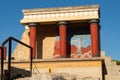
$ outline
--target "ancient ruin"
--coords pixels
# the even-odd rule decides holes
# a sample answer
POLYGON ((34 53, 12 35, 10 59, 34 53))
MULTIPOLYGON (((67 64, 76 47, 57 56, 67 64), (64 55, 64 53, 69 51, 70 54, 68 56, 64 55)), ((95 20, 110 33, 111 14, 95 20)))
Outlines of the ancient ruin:
MULTIPOLYGON (((19 78, 16 80, 116 80, 120 79, 120 77, 118 77, 120 67, 113 62, 110 57, 106 57, 100 47, 100 28, 101 30, 100 21, 100 9, 99 5, 88 5, 86 6, 77 6, 69 7, 49 8, 31 9, 23 10, 23 19, 20 20, 20 23, 25 26, 25 31, 24 31, 20 41, 21 41, 26 44, 31 46, 33 50, 32 51, 32 76, 30 77, 28 76, 30 71, 30 49, 18 43, 12 55, 11 68, 11 73, 10 77, 12 78, 14 75, 19 74, 21 78, 17 77, 19 78), (115 71, 110 71, 114 68, 111 66, 117 67, 115 71), (113 76, 115 77, 110 77, 113 76)), ((6 66, 7 64, 7 60, 6 59, 5 67, 7 70, 6 66)))

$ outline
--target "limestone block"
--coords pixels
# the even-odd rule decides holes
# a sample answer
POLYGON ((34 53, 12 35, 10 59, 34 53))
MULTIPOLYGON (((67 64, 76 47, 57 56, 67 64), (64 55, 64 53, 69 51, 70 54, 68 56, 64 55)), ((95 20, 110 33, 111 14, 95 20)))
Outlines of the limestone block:
POLYGON ((120 80, 120 75, 106 75, 105 78, 105 80, 120 80))
POLYGON ((101 57, 105 57, 105 52, 103 51, 101 51, 100 54, 101 57))
POLYGON ((43 59, 46 59, 53 58, 54 48, 56 38, 54 37, 46 37, 43 41, 43 59))
POLYGON ((86 77, 82 78, 78 78, 75 80, 100 80, 100 78, 89 77, 86 77))
POLYGON ((116 65, 116 61, 111 61, 111 65, 114 66, 112 65, 116 65))

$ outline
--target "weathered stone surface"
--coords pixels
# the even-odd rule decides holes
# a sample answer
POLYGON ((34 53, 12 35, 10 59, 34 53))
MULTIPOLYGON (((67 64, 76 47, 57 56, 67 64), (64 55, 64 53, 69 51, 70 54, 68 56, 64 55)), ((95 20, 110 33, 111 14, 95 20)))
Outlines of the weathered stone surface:
POLYGON ((44 26, 42 28, 42 26, 38 28, 36 29, 38 29, 37 32, 37 50, 38 58, 47 59, 52 59, 53 58, 54 48, 55 43, 56 39, 57 31, 56 33, 57 29, 56 26, 46 26, 48 27, 44 26), (49 27, 52 27, 52 29, 49 29, 49 27))
MULTIPOLYGON (((41 27, 37 28, 37 46, 36 44, 37 48, 37 58, 42 59, 40 58, 44 59, 48 59, 53 58, 54 48, 55 43, 56 39, 57 32, 55 31, 57 31, 57 27, 55 26, 53 26, 53 29, 47 29, 50 27, 43 26, 45 27, 41 27)), ((15 60, 19 60, 28 59, 30 58, 30 53, 29 48, 26 47, 20 44, 17 44, 16 48, 13 53, 12 56, 13 58, 14 56, 15 60)), ((22 36, 21 41, 29 45, 29 28, 26 28, 22 36)))
POLYGON ((118 65, 117 66, 116 61, 112 61, 110 56, 106 56, 108 57, 105 57, 105 63, 107 74, 105 76, 105 80, 120 80, 120 65, 118 65))
POLYGON ((120 75, 106 75, 105 78, 105 80, 120 80, 120 75))
POLYGON ((100 80, 100 78, 89 77, 85 77, 83 78, 79 78, 75 80, 100 80))
MULTIPOLYGON (((29 59, 30 57, 30 52, 29 48, 26 47, 18 43, 12 55, 12 57, 16 60, 29 59)), ((29 27, 27 30, 26 28, 21 38, 21 41, 29 45, 29 37, 28 32, 29 34, 29 27)), ((27 27, 27 26, 26 25, 26 27, 27 27)))
POLYGON ((63 73, 58 74, 58 73, 51 74, 45 73, 47 74, 35 74, 30 78, 31 77, 24 78, 20 78, 16 80, 100 80, 100 78, 92 77, 80 77, 78 78, 74 75, 63 73))

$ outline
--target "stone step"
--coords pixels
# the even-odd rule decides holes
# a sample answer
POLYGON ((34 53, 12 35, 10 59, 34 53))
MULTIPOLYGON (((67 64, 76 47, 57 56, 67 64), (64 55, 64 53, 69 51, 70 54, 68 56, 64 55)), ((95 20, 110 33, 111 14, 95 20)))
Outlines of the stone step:
POLYGON ((101 57, 105 58, 106 56, 105 57, 105 52, 103 51, 100 52, 100 57, 101 57))
POLYGON ((107 74, 115 74, 113 75, 117 74, 120 74, 120 66, 118 65, 114 66, 108 66, 107 69, 107 74))
POLYGON ((105 56, 105 60, 106 62, 110 62, 111 61, 111 57, 109 56, 105 56))
POLYGON ((27 78, 20 78, 14 80, 31 80, 30 77, 25 77, 27 78))
POLYGON ((111 65, 117 65, 116 62, 117 61, 111 61, 111 65))
POLYGON ((82 78, 77 78, 74 80, 101 80, 98 78, 89 77, 86 77, 82 78))
MULTIPOLYGON (((17 80, 53 80, 52 78, 48 78, 46 77, 42 79, 41 78, 31 77, 33 78, 27 77, 29 78, 24 78, 14 79, 17 80)), ((99 78, 87 77, 83 77, 85 78, 81 78, 71 79, 63 79, 61 78, 60 80, 101 80, 99 78)), ((55 80, 59 80, 59 79, 55 79, 55 80)))
POLYGON ((105 61, 105 65, 108 66, 113 66, 117 65, 116 62, 117 61, 105 61))
POLYGON ((105 80, 120 80, 120 75, 105 75, 105 80))
POLYGON ((62 73, 64 74, 51 74, 45 73, 47 74, 33 74, 32 77, 24 78, 20 78, 15 80, 75 80, 75 77, 71 75, 66 74, 62 73))

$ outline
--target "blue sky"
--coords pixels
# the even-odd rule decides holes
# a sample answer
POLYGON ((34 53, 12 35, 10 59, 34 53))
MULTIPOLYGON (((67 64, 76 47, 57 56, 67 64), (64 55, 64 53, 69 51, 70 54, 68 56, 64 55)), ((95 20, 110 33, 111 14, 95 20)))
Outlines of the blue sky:
POLYGON ((112 59, 116 59, 120 60, 120 26, 120 7, 120 1, 118 0, 1 0, 0 3, 0 43, 10 36, 12 36, 18 39, 20 39, 22 34, 24 30, 24 26, 20 24, 20 20, 21 20, 23 16, 22 11, 23 9, 40 8, 46 8, 57 7, 74 6, 88 5, 95 4, 99 4, 100 6, 101 19, 100 23, 101 27, 101 49, 106 52, 106 55, 112 57, 112 59))

